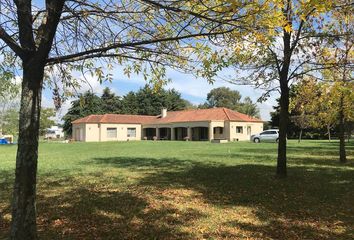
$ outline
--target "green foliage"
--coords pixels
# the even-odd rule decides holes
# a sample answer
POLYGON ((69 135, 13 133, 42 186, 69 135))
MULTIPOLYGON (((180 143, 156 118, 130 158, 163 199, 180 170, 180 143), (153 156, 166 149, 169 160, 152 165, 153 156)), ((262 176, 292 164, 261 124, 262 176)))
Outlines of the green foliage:
POLYGON ((72 130, 72 126, 71 122, 77 119, 87 116, 91 114, 100 114, 104 113, 102 107, 102 99, 94 94, 90 92, 86 92, 83 94, 81 94, 77 100, 72 101, 71 106, 71 107, 63 118, 64 122, 63 127, 63 129, 67 135, 71 135, 72 130))
POLYGON ((146 86, 135 93, 130 91, 122 100, 122 113, 127 114, 153 115, 157 115, 161 113, 161 108, 166 108, 171 111, 183 110, 187 108, 187 104, 186 100, 182 99, 180 93, 173 89, 169 90, 165 90, 162 88, 155 90, 151 89, 147 84, 146 86))
POLYGON ((7 98, 15 97, 18 95, 20 88, 19 83, 18 85, 15 81, 14 83, 14 76, 12 72, 6 71, 0 68, 0 102, 7 98))
POLYGON ((203 109, 217 107, 223 107, 231 109, 248 115, 254 117, 260 117, 258 108, 256 104, 249 97, 245 97, 245 98, 242 102, 241 99, 242 97, 238 90, 232 90, 227 87, 218 87, 220 88, 215 88, 210 91, 207 95, 207 100, 204 104, 200 104, 197 108, 203 109))
POLYGON ((71 122, 77 119, 93 114, 104 114, 108 113, 142 115, 159 115, 161 112, 161 108, 166 108, 170 111, 185 110, 183 109, 193 108, 194 106, 186 100, 182 98, 180 93, 173 89, 169 90, 166 90, 162 88, 152 89, 147 85, 136 92, 129 92, 121 99, 113 93, 109 88, 105 88, 100 98, 91 92, 87 92, 79 96, 79 99, 73 101, 71 107, 63 118, 64 122, 63 128, 67 135, 71 135, 72 130, 72 126, 71 122))
POLYGON ((239 107, 240 103, 241 95, 237 90, 231 90, 230 88, 226 87, 221 87, 213 89, 207 94, 207 104, 208 104, 210 108, 217 107, 224 107, 235 110, 239 107))
POLYGON ((107 113, 120 113, 121 111, 122 106, 121 105, 121 101, 119 96, 117 96, 113 93, 111 91, 107 86, 103 91, 103 94, 101 95, 102 105, 102 112, 107 113))
POLYGON ((252 101, 250 97, 245 97, 238 110, 240 112, 248 115, 254 117, 260 118, 260 114, 259 109, 257 106, 257 104, 252 101))
POLYGON ((18 135, 19 117, 18 109, 12 108, 6 111, 3 116, 2 129, 2 133, 8 135, 13 135, 17 136, 18 135))
POLYGON ((41 110, 40 123, 39 135, 43 135, 47 132, 45 131, 56 123, 55 122, 53 119, 54 118, 56 114, 55 115, 55 110, 51 108, 42 108, 41 110))

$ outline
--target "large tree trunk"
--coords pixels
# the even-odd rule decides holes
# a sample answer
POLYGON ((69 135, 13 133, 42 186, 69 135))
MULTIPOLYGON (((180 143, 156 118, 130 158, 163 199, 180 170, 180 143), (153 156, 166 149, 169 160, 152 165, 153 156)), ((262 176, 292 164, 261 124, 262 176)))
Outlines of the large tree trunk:
POLYGON ((339 153, 340 156, 339 161, 342 163, 346 163, 347 159, 346 159, 345 140, 345 123, 343 106, 344 104, 343 102, 344 100, 342 95, 340 101, 339 121, 339 138, 340 142, 339 153))
POLYGON ((43 80, 44 64, 32 59, 23 63, 23 72, 22 91, 20 112, 18 148, 17 152, 16 163, 15 182, 14 187, 12 211, 11 239, 21 240, 32 239, 37 239, 36 214, 36 177, 37 169, 38 147, 38 137, 41 101, 41 96, 43 80))

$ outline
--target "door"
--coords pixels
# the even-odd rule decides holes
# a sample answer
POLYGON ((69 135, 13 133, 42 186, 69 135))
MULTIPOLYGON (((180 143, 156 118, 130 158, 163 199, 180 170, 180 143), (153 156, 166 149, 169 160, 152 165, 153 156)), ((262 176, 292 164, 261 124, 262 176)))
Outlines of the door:
POLYGON ((251 133, 251 126, 247 126, 247 135, 249 136, 253 135, 251 133))

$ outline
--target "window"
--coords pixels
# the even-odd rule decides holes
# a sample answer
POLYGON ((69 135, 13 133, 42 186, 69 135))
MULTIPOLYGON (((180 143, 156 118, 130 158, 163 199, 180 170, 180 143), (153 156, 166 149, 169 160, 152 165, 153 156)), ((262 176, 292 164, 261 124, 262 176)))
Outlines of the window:
POLYGON ((128 128, 127 131, 127 137, 136 137, 136 128, 128 128))
POLYGON ((117 128, 107 128, 107 138, 117 138, 117 128))
POLYGON ((243 127, 241 126, 236 126, 236 133, 241 133, 242 135, 243 131, 243 127))
POLYGON ((275 131, 266 131, 259 134, 262 135, 268 135, 277 134, 277 132, 275 131))
POLYGON ((213 131, 215 135, 216 134, 223 134, 223 128, 221 127, 214 127, 213 131))

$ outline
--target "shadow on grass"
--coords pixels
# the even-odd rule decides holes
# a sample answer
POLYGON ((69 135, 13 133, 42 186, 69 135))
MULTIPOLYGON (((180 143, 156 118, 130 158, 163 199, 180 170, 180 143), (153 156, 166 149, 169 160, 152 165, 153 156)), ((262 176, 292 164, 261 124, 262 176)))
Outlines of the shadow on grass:
POLYGON ((9 231, 10 225, 9 217, 11 212, 11 205, 10 203, 12 198, 14 178, 14 171, 0 171, 0 239, 7 239, 9 231))
MULTIPOLYGON (((116 157, 118 158, 106 158, 94 159, 99 164, 109 164, 110 167, 127 168, 131 171, 139 171, 143 169, 154 169, 155 171, 142 179, 138 184, 141 187, 145 186, 160 189, 161 191, 173 188, 191 189, 201 194, 205 202, 215 207, 230 208, 237 206, 253 207, 257 217, 263 224, 259 225, 247 224, 240 222, 236 219, 222 223, 228 226, 235 226, 251 233, 253 237, 281 239, 350 239, 354 225, 354 212, 352 204, 354 197, 353 185, 354 177, 353 171, 344 171, 335 168, 291 167, 289 171, 289 178, 281 180, 274 178, 274 167, 261 165, 239 165, 235 166, 211 165, 188 161, 173 159, 153 159, 145 158, 135 159, 116 157)), ((224 232, 222 236, 238 237, 230 233, 224 232)), ((217 238, 221 236, 210 236, 217 238)))
MULTIPOLYGON (((325 144, 321 144, 315 147, 311 146, 297 146, 293 144, 288 147, 288 163, 291 165, 307 166, 305 165, 317 165, 323 167, 329 166, 341 168, 354 167, 353 154, 354 156, 354 145, 349 145, 346 149, 348 162, 344 164, 339 162, 339 151, 337 150, 331 150, 335 143, 328 143, 331 145, 325 144)), ((277 157, 277 149, 275 144, 272 149, 269 147, 265 148, 263 147, 273 143, 264 143, 260 144, 255 144, 252 146, 261 146, 256 148, 245 147, 241 147, 234 150, 231 147, 232 153, 199 153, 198 156, 202 158, 227 159, 235 162, 236 163, 258 163, 262 164, 271 163, 275 164, 277 157)), ((338 145, 334 147, 338 149, 338 145)))
MULTIPOLYGON (((47 196, 39 196, 38 204, 39 224, 44 239, 151 239, 192 239, 191 235, 180 230, 176 227, 182 224, 188 224, 188 217, 177 209, 165 206, 161 208, 152 208, 143 196, 136 196, 134 193, 121 191, 107 190, 79 187, 58 196, 49 197, 47 196)), ((197 212, 189 212, 188 214, 198 217, 202 216, 197 212)))
MULTIPOLYGON (((37 212, 38 216, 37 220, 39 236, 40 239, 147 239, 194 239, 193 233, 185 232, 178 227, 188 223, 193 219, 203 217, 203 214, 193 209, 188 209, 188 211, 183 211, 168 205, 160 206, 152 206, 144 192, 118 187, 116 188, 112 187, 106 188, 98 183, 103 175, 99 173, 85 176, 86 178, 97 179, 96 183, 81 182, 77 179, 84 176, 82 175, 74 176, 64 172, 43 173, 39 178, 37 200, 37 212)), ((2 215, 0 219, 0 239, 7 239, 11 222, 9 218, 11 211, 9 204, 10 195, 6 194, 1 196, 1 207, 7 204, 7 208, 1 209, 2 215), (6 218, 2 216, 6 214, 6 218)), ((7 188, 12 180, 9 179, 0 186, 7 188)))
MULTIPOLYGON (((354 215, 353 204, 354 194, 353 187, 354 175, 352 170, 345 171, 336 168, 296 166, 289 168, 289 178, 281 180, 274 178, 274 167, 262 165, 244 164, 229 166, 215 163, 167 158, 156 159, 150 158, 111 157, 113 158, 97 158, 82 164, 89 164, 103 166, 89 176, 82 172, 77 176, 66 173, 42 173, 39 178, 38 213, 38 228, 41 239, 201 239, 189 227, 199 220, 212 218, 211 212, 226 209, 227 215, 215 227, 219 231, 204 230, 202 237, 206 239, 238 239, 242 238, 275 239, 351 239, 354 227, 354 215), (183 210, 170 203, 171 197, 159 193, 173 189, 189 190, 198 193, 198 197, 208 206, 208 210, 202 211, 197 206, 183 210), (144 172, 137 182, 129 185, 119 176, 108 178, 100 171, 106 167, 140 173, 144 172), (252 209, 253 219, 249 223, 240 220, 236 207, 246 207, 252 209), (80 181, 80 176, 95 180, 89 183, 80 181), (124 184, 111 185, 116 179, 124 184), (232 232, 230 228, 238 229, 242 234, 232 232)), ((11 180, 2 180, 0 184, 0 190, 11 191, 11 180)), ((0 196, 1 203, 10 198, 9 194, 0 196)), ((0 230, 8 231, 8 221, 0 230)), ((11 173, 5 173, 7 179, 11 179, 11 173)), ((190 195, 192 203, 195 197, 190 195)), ((8 209, 2 212, 9 214, 8 209)))

